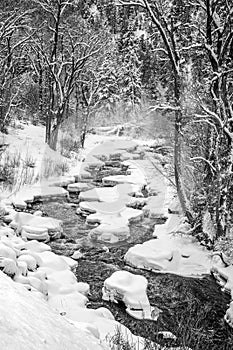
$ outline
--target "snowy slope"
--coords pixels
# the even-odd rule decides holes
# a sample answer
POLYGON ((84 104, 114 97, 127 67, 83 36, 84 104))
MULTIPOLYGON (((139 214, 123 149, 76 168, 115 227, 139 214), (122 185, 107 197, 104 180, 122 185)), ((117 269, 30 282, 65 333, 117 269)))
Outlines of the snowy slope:
POLYGON ((0 350, 59 350, 101 350, 105 349, 99 343, 97 338, 90 332, 84 330, 73 325, 52 310, 48 303, 42 300, 32 293, 28 292, 22 285, 14 282, 0 271, 0 282, 1 286, 0 293, 0 327, 1 331, 0 342, 0 350))

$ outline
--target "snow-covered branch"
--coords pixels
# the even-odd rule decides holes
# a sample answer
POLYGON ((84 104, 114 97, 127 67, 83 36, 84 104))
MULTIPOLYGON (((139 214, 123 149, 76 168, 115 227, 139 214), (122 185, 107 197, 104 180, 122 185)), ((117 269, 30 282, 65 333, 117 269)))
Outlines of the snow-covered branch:
POLYGON ((121 0, 117 0, 116 2, 116 6, 140 6, 145 7, 145 5, 143 1, 144 0, 132 1, 127 1, 121 0))
POLYGON ((162 52, 166 54, 167 56, 168 54, 168 52, 163 48, 156 48, 151 51, 153 52, 162 52))
POLYGON ((190 45, 185 47, 184 45, 180 50, 185 51, 186 50, 199 49, 204 46, 202 45, 204 44, 192 44, 190 45))
POLYGON ((171 111, 175 111, 180 110, 180 107, 176 106, 169 105, 163 104, 157 104, 159 105, 150 106, 149 109, 151 111, 161 110, 166 111, 164 110, 171 111))
POLYGON ((211 162, 203 157, 202 157, 198 156, 200 157, 194 157, 190 158, 190 161, 202 161, 208 164, 213 171, 215 172, 217 171, 215 167, 211 164, 211 162))
MULTIPOLYGON (((217 135, 218 133, 218 131, 216 125, 207 119, 206 120, 206 116, 205 115, 203 119, 193 120, 192 123, 205 123, 214 128, 215 131, 217 135)), ((202 116, 196 114, 196 115, 193 116, 196 117, 198 118, 202 116)))

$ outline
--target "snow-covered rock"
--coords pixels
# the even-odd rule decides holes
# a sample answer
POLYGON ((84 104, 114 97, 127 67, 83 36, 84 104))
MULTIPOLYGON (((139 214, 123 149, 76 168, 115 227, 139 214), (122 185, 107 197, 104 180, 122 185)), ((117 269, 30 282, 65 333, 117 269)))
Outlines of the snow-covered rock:
POLYGON ((16 208, 20 210, 25 210, 27 208, 27 204, 20 196, 16 196, 12 201, 13 207, 16 208))
POLYGON ((157 320, 159 313, 159 309, 150 306, 149 300, 147 296, 146 291, 148 283, 146 278, 140 275, 135 275, 127 271, 115 271, 111 276, 104 281, 103 293, 102 300, 110 301, 114 302, 123 301, 127 307, 126 312, 132 316, 138 319, 148 319, 157 320))
POLYGON ((129 264, 136 267, 149 270, 173 273, 186 276, 209 274, 212 263, 211 257, 207 250, 199 245, 193 238, 189 237, 169 236, 164 237, 147 241, 142 244, 138 244, 128 250, 125 256, 125 261, 129 264))
POLYGON ((77 260, 78 260, 83 257, 83 253, 80 252, 80 250, 76 250, 71 257, 72 259, 77 260))
POLYGON ((92 240, 96 240, 104 242, 113 243, 117 243, 117 242, 126 240, 130 235, 130 231, 128 226, 123 224, 121 225, 115 225, 115 221, 111 224, 101 224, 97 227, 91 230, 88 235, 92 240))
POLYGON ((48 230, 47 228, 39 227, 34 227, 26 225, 23 225, 21 228, 21 234, 22 238, 25 238, 30 240, 47 241, 49 240, 49 235, 48 230))
POLYGON ((2 242, 2 240, 1 238, 0 245, 0 257, 2 257, 9 258, 15 261, 16 259, 16 254, 15 250, 11 247, 7 245, 2 242))
POLYGON ((119 210, 119 212, 114 213, 114 207, 108 206, 107 207, 107 203, 100 203, 95 202, 95 206, 97 205, 98 212, 94 214, 87 216, 86 222, 91 225, 99 223, 100 225, 90 231, 89 237, 94 240, 100 240, 105 242, 114 243, 125 240, 130 236, 129 223, 139 221, 143 218, 143 212, 140 210, 125 207, 123 210, 119 210), (102 213, 100 207, 103 211, 102 213))
POLYGON ((32 240, 24 243, 26 249, 29 249, 37 253, 40 253, 46 251, 51 251, 51 247, 48 245, 41 242, 39 242, 36 240, 32 240))
POLYGON ((53 178, 49 178, 48 185, 54 187, 69 187, 69 185, 75 183, 75 177, 73 176, 59 176, 61 177, 53 178))
POLYGON ((79 205, 79 207, 76 212, 78 214, 80 214, 86 216, 91 214, 96 213, 96 209, 93 208, 92 205, 91 205, 87 202, 81 202, 79 205))
POLYGON ((82 182, 78 182, 80 183, 75 183, 69 184, 67 188, 68 192, 72 193, 81 192, 89 191, 90 190, 92 186, 90 184, 82 182))
POLYGON ((108 176, 103 178, 102 181, 105 186, 111 185, 124 184, 126 183, 131 184, 135 184, 140 185, 141 189, 142 188, 146 186, 146 182, 144 177, 140 174, 140 171, 136 172, 136 170, 133 174, 129 175, 116 175, 108 176))
POLYGON ((62 187, 50 186, 44 186, 42 183, 41 185, 36 187, 34 186, 32 189, 33 192, 34 190, 34 200, 51 201, 62 199, 67 199, 69 195, 67 190, 63 189, 62 187))
POLYGON ((14 235, 14 230, 7 226, 0 226, 0 237, 4 236, 7 237, 13 237, 14 235))
POLYGON ((33 215, 38 216, 40 216, 40 218, 43 214, 44 213, 40 210, 38 210, 34 212, 33 215))
POLYGON ((22 233, 26 238, 42 240, 44 236, 47 239, 47 235, 58 238, 60 237, 63 231, 62 226, 62 222, 63 221, 48 217, 41 217, 26 213, 20 212, 15 214, 13 221, 10 223, 10 227, 16 229, 18 233, 22 233))
POLYGON ((39 266, 44 267, 57 271, 60 271, 69 269, 69 265, 68 264, 62 256, 57 255, 54 253, 50 251, 44 251, 40 253, 38 253, 38 254, 42 261, 41 265, 39 266))
POLYGON ((88 201, 86 202, 92 201, 97 202, 95 201, 106 202, 114 202, 118 200, 119 199, 119 195, 115 187, 102 187, 104 188, 99 187, 101 188, 96 188, 80 193, 79 197, 80 201, 88 201))
POLYGON ((27 269, 31 271, 35 271, 37 267, 37 262, 36 260, 32 255, 28 254, 23 254, 18 257, 17 261, 21 262, 25 262, 27 265, 27 269))
POLYGON ((104 162, 96 157, 95 155, 92 155, 92 153, 90 153, 86 156, 85 160, 82 165, 82 169, 87 170, 85 171, 92 170, 98 168, 99 168, 104 165, 104 162))
POLYGON ((13 259, 5 257, 0 257, 0 267, 4 273, 10 276, 11 277, 15 275, 17 273, 18 269, 16 261, 13 259))
POLYGON ((29 186, 23 186, 21 190, 16 193, 16 195, 11 198, 11 201, 14 206, 19 209, 26 209, 25 205, 27 205, 27 203, 33 203, 33 202, 38 200, 45 201, 51 201, 63 199, 67 199, 69 195, 68 191, 67 191, 61 187, 51 186, 49 186, 49 184, 45 182, 45 183, 42 182, 37 184, 29 186))
POLYGON ((3 219, 4 223, 8 224, 13 221, 14 218, 17 212, 12 208, 11 208, 7 211, 9 211, 9 213, 3 217, 3 219))

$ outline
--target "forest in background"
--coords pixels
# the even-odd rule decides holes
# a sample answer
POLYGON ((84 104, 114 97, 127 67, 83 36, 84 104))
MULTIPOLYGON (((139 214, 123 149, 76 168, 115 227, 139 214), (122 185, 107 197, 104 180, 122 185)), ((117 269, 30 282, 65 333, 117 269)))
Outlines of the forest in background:
POLYGON ((52 149, 56 149, 59 129, 71 119, 79 137, 76 147, 83 146, 87 132, 98 120, 101 125, 131 122, 142 126, 139 132, 156 127, 156 115, 162 120, 163 127, 167 125, 173 129, 172 143, 174 151, 173 175, 182 209, 193 226, 193 235, 205 232, 207 241, 212 245, 218 237, 230 237, 233 230, 232 200, 233 130, 233 5, 230 0, 116 0, 34 0, 2 0, 0 7, 0 130, 7 134, 7 126, 17 119, 29 120, 45 125, 46 131, 45 140, 52 149), (148 116, 155 120, 148 127, 148 116))

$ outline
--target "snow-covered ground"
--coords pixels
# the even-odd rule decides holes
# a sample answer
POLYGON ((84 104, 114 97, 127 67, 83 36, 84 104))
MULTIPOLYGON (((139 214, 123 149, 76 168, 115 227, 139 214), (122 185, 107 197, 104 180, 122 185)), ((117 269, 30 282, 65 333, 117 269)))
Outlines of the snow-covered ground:
POLYGON ((10 350, 49 350, 53 349, 60 350, 68 349, 79 350, 103 350, 104 348, 99 341, 87 327, 80 323, 73 324, 53 310, 48 303, 42 300, 36 295, 26 290, 24 286, 19 283, 15 283, 7 276, 0 271, 0 281, 1 285, 0 292, 0 325, 1 329, 0 348, 10 350))

